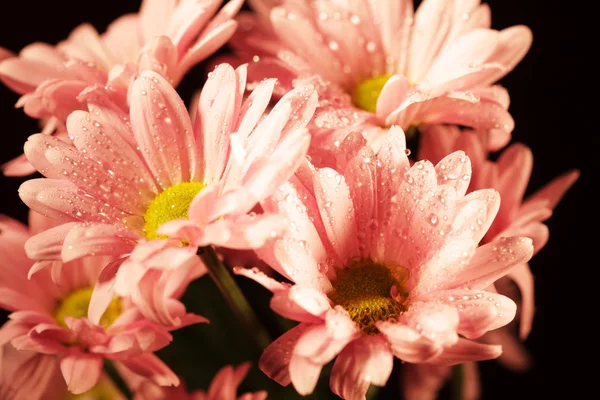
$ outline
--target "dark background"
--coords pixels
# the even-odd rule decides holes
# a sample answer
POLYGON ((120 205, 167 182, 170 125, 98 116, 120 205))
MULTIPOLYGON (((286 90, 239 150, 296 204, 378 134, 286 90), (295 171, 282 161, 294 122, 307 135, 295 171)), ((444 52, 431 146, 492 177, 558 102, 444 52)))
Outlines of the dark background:
MULTIPOLYGON (((598 133, 594 119, 597 115, 597 98, 592 87, 595 79, 584 72, 586 52, 595 52, 597 38, 583 32, 585 11, 576 6, 583 3, 540 0, 496 0, 486 2, 491 6, 493 28, 499 29, 518 24, 528 25, 533 30, 534 42, 529 53, 516 69, 500 82, 511 94, 510 110, 516 122, 512 140, 525 143, 533 149, 535 161, 528 194, 533 192, 563 172, 574 168, 581 169, 581 178, 558 206, 548 224, 551 233, 548 245, 530 262, 536 278, 536 298, 537 312, 531 335, 525 344, 535 358, 535 365, 528 373, 516 374, 501 368, 494 362, 482 363, 483 399, 522 399, 540 395, 566 396, 576 398, 585 393, 593 393, 593 354, 600 334, 594 329, 600 314, 591 287, 599 261, 591 256, 594 248, 591 240, 598 238, 597 217, 598 194, 591 187, 598 182, 598 133)), ((65 38, 74 27, 84 21, 90 22, 102 33, 108 23, 123 13, 136 11, 140 3, 136 0, 108 0, 89 2, 70 0, 48 2, 10 1, 3 5, 0 17, 0 45, 16 52, 29 43, 36 41, 55 43, 65 38)), ((27 136, 37 131, 36 123, 13 106, 18 96, 2 86, 0 90, 0 164, 20 154, 27 136)), ((23 179, 0 177, 0 213, 25 221, 27 210, 18 197, 17 189, 23 179)), ((201 67, 193 70, 178 89, 185 101, 203 83, 204 72, 201 67)), ((386 398, 395 398, 394 387, 383 392, 386 398)))

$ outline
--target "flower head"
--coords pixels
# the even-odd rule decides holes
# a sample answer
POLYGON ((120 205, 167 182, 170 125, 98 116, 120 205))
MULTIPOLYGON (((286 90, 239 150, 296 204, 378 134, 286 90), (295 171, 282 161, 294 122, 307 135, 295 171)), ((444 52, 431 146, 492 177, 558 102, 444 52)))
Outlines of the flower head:
POLYGON ((162 385, 178 385, 178 379, 169 368, 152 353, 168 344, 173 339, 166 328, 146 320, 128 298, 118 296, 112 289, 114 282, 107 278, 121 260, 107 264, 106 257, 82 259, 66 263, 56 262, 52 269, 53 274, 58 267, 62 270, 60 286, 55 285, 48 269, 30 271, 32 261, 27 258, 23 249, 26 240, 46 223, 37 215, 33 214, 30 229, 3 216, 0 222, 0 245, 3 267, 0 274, 1 307, 12 312, 7 323, 0 330, 2 353, 2 390, 7 393, 13 391, 16 399, 25 393, 32 399, 39 399, 49 386, 57 384, 53 379, 59 369, 69 391, 78 394, 91 390, 101 379, 104 359, 113 360, 162 385), (15 372, 31 378, 27 383, 9 379, 15 372))
POLYGON ((399 128, 391 128, 377 156, 359 134, 350 135, 342 144, 337 170, 328 168, 314 169, 309 165, 262 205, 267 210, 277 210, 289 217, 289 233, 269 248, 257 250, 264 260, 294 284, 279 283, 251 270, 236 270, 241 274, 252 277, 274 292, 271 306, 276 312, 301 323, 274 342, 261 356, 260 367, 265 373, 283 385, 292 382, 300 394, 311 393, 323 366, 336 357, 330 383, 332 390, 345 399, 363 399, 369 384, 385 385, 391 371, 394 356, 408 362, 450 364, 498 357, 500 348, 470 341, 511 321, 517 309, 510 298, 484 290, 516 265, 529 259, 533 250, 530 238, 502 237, 484 246, 477 246, 497 214, 500 199, 494 190, 477 191, 465 196, 470 178, 470 162, 463 152, 454 152, 435 166, 424 160, 410 167, 405 153, 404 136, 399 128))
MULTIPOLYGON (((17 103, 29 116, 46 120, 46 134, 56 129, 63 133, 67 116, 74 110, 87 110, 87 103, 100 96, 120 107, 123 111, 128 112, 128 89, 136 74, 145 70, 154 70, 176 86, 188 70, 223 46, 236 29, 237 22, 232 19, 242 5, 242 0, 231 0, 217 13, 222 0, 199 1, 195 0, 175 0, 167 3, 161 0, 144 0, 139 13, 122 16, 113 22, 102 36, 89 24, 82 24, 71 33, 68 38, 55 46, 42 43, 34 43, 24 48, 17 56, 7 57, 0 54, 0 72, 0 79, 9 87, 24 96, 17 103)), ((22 157, 5 166, 5 174, 24 175, 33 172, 22 157)))
POLYGON ((210 75, 203 89, 193 125, 180 97, 165 79, 153 71, 145 71, 132 85, 130 115, 103 104, 90 104, 90 112, 76 111, 70 115, 67 124, 69 143, 41 134, 31 136, 25 146, 25 152, 30 162, 47 178, 28 180, 20 188, 21 199, 33 209, 60 222, 59 226, 32 238, 26 245, 27 254, 33 259, 70 261, 88 255, 128 256, 120 272, 126 285, 116 285, 122 294, 129 294, 147 316, 158 322, 177 326, 184 306, 173 298, 192 279, 205 272, 196 254, 198 247, 212 245, 242 249, 260 247, 284 228, 281 217, 270 213, 256 214, 251 210, 291 176, 305 155, 309 142, 309 135, 303 128, 311 117, 316 105, 316 95, 310 87, 299 88, 284 96, 267 116, 263 116, 275 84, 274 80, 266 80, 243 102, 246 69, 221 65, 210 75), (160 280, 162 290, 155 288, 160 280))
POLYGON ((455 124, 490 131, 493 139, 488 145, 496 149, 507 143, 515 123, 508 112, 508 95, 504 89, 493 84, 516 66, 528 51, 533 37, 526 26, 515 26, 499 31, 491 29, 490 8, 479 2, 425 0, 414 13, 411 0, 335 2, 323 1, 312 2, 253 0, 254 13, 241 13, 238 17, 240 28, 230 42, 243 60, 250 62, 250 78, 259 80, 267 76, 274 76, 282 80, 282 88, 292 87, 295 83, 318 76, 322 83, 319 93, 320 105, 315 122, 315 133, 330 138, 328 145, 342 139, 347 130, 329 129, 344 126, 373 131, 368 138, 375 145, 381 143, 379 137, 392 125, 398 125, 406 131, 410 128, 435 124, 455 124), (342 114, 346 122, 339 121, 342 114))

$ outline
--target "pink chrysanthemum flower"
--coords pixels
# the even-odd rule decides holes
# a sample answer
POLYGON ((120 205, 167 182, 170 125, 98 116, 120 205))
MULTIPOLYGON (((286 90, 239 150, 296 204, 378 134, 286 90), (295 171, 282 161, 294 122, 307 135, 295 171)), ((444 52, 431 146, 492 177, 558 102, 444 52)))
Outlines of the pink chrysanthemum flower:
POLYGON ((330 386, 336 394, 346 399, 363 399, 370 384, 384 386, 391 372, 394 356, 408 362, 450 364, 497 357, 501 351, 499 346, 484 345, 470 340, 510 322, 516 313, 515 303, 507 297, 484 290, 513 267, 529 259, 533 250, 530 238, 500 238, 485 246, 477 247, 497 212, 500 200, 494 190, 477 191, 465 196, 470 178, 470 161, 462 152, 453 153, 436 165, 423 160, 410 167, 405 152, 404 136, 399 128, 391 128, 377 157, 360 134, 351 134, 342 144, 337 170, 304 168, 262 206, 267 210, 277 211, 288 217, 290 226, 287 236, 258 251, 265 261, 295 285, 280 283, 252 270, 236 269, 237 273, 251 277, 275 293, 270 305, 276 312, 301 323, 275 341, 262 355, 259 366, 267 375, 284 385, 292 382, 299 393, 307 394, 313 391, 322 367, 337 356, 331 374, 330 386))
POLYGON ((15 221, 4 217, 0 218, 0 255, 3 267, 0 271, 0 306, 12 312, 9 316, 9 321, 0 328, 0 374, 2 378, 0 393, 1 399, 40 399, 49 387, 65 385, 53 380, 59 368, 70 393, 80 394, 90 390, 101 380, 104 359, 109 359, 161 385, 176 385, 180 382, 174 374, 153 352, 166 346, 173 338, 166 329, 145 319, 129 299, 116 296, 109 282, 105 281, 106 271, 114 267, 115 263, 107 264, 106 257, 81 259, 62 265, 61 286, 54 285, 48 270, 40 271, 28 277, 32 261, 28 259, 24 251, 24 245, 29 236, 48 225, 41 217, 33 214, 30 223, 30 229, 15 221))
MULTIPOLYGON (((532 34, 526 26, 515 26, 499 31, 491 29, 490 8, 478 0, 468 1, 425 0, 414 13, 412 0, 336 2, 332 1, 249 0, 256 13, 241 13, 238 17, 240 27, 230 42, 244 61, 254 60, 249 69, 251 78, 276 77, 282 82, 282 88, 291 87, 294 79, 303 80, 317 74, 323 82, 319 91, 320 105, 315 123, 318 128, 334 128, 340 126, 340 118, 348 125, 360 126, 371 143, 379 143, 381 134, 391 125, 398 125, 406 131, 411 127, 434 124, 455 124, 472 127, 490 132, 490 146, 497 149, 507 143, 515 123, 508 112, 508 95, 505 89, 493 84, 515 67, 528 51, 532 41, 532 34)), ((343 130, 332 134, 328 133, 320 146, 329 146, 339 140, 343 130)))
POLYGON ((268 397, 266 391, 261 391, 253 393, 246 393, 238 397, 237 392, 239 386, 250 368, 250 363, 243 363, 236 367, 228 365, 220 369, 212 380, 208 391, 198 390, 191 392, 187 392, 183 383, 177 387, 162 387, 157 385, 151 381, 134 377, 134 379, 128 379, 134 389, 134 400, 264 400, 268 397))
MULTIPOLYGON (((47 125, 44 132, 50 133, 56 129, 63 130, 67 117, 73 110, 86 110, 90 96, 107 96, 126 111, 128 86, 137 72, 149 69, 158 72, 176 86, 188 70, 211 55, 228 41, 237 27, 237 22, 232 19, 237 13, 242 4, 243 0, 231 0, 215 15, 223 0, 176 0, 166 2, 162 0, 144 0, 139 13, 122 16, 111 24, 102 36, 89 24, 83 24, 76 28, 66 40, 54 46, 43 43, 34 43, 24 48, 18 56, 10 57, 0 63, 0 79, 9 87, 24 96, 17 103, 31 117, 44 119, 47 125)), ((9 175, 24 175, 34 172, 22 157, 4 166, 4 172, 9 175)))
POLYGON ((203 89, 193 125, 179 96, 166 80, 153 71, 146 71, 132 84, 130 116, 101 104, 90 104, 90 112, 76 111, 70 115, 67 124, 70 144, 42 134, 32 135, 24 147, 29 161, 47 178, 29 180, 20 187, 20 196, 27 205, 44 215, 61 222, 59 226, 35 236, 26 243, 27 254, 33 259, 68 261, 90 255, 130 256, 119 271, 117 290, 121 295, 129 294, 148 319, 176 327, 185 307, 178 301, 173 301, 190 277, 197 276, 204 271, 196 254, 198 247, 211 245, 240 249, 260 247, 286 227, 280 216, 268 213, 256 214, 251 210, 291 176, 306 154, 310 139, 305 127, 313 114, 317 101, 316 93, 309 87, 298 88, 284 96, 268 115, 263 115, 270 100, 275 80, 266 80, 243 102, 246 66, 235 69, 224 63, 211 73, 203 89))

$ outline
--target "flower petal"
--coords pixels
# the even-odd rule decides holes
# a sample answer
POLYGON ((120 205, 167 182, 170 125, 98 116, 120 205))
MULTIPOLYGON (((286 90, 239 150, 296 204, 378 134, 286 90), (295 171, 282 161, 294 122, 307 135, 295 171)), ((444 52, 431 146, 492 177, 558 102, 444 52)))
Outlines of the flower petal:
POLYGON ((329 240, 335 251, 339 259, 344 263, 348 259, 359 256, 356 221, 354 217, 354 209, 349 190, 344 177, 334 170, 327 168, 323 168, 318 171, 314 178, 314 184, 315 194, 321 215, 329 240))
POLYGON ((100 356, 82 352, 76 347, 71 349, 69 353, 62 358, 60 362, 60 367, 69 391, 74 394, 81 394, 91 389, 98 381, 102 372, 103 358, 100 356))
POLYGON ((364 400, 366 393, 371 383, 377 386, 385 386, 392 371, 393 363, 393 356, 388 344, 380 335, 375 336, 366 336, 349 344, 338 356, 331 371, 330 384, 332 391, 342 398, 350 400, 364 400))
POLYGON ((283 386, 287 386, 291 381, 289 369, 290 360, 292 355, 292 351, 301 336, 313 325, 302 323, 301 324, 289 330, 270 344, 260 357, 259 363, 259 367, 267 376, 283 386))
POLYGON ((175 90, 164 78, 153 71, 145 71, 134 82, 131 91, 131 121, 133 132, 148 166, 163 189, 188 181, 195 175, 196 161, 196 147, 191 122, 185 105, 175 90))

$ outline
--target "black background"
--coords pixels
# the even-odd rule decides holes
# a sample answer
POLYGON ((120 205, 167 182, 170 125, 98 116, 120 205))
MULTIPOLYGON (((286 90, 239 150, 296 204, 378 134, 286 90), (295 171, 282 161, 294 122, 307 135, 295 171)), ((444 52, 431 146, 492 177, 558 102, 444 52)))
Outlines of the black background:
MULTIPOLYGON (((534 42, 530 52, 514 71, 501 81, 511 94, 510 110, 516 122, 512 140, 525 143, 533 149, 535 163, 528 193, 533 192, 563 172, 574 168, 581 169, 581 178, 558 206, 548 224, 551 233, 548 245, 530 262, 536 278, 536 299, 537 311, 532 333, 526 344, 535 359, 535 366, 528 373, 516 374, 500 368, 495 362, 482 363, 483 399, 517 399, 546 395, 583 398, 594 392, 595 345, 600 335, 594 327, 598 320, 598 306, 590 289, 599 265, 592 242, 598 237, 597 219, 598 195, 591 187, 598 182, 598 129, 594 121, 598 114, 593 75, 585 74, 586 54, 597 48, 597 37, 583 32, 585 11, 576 6, 582 2, 571 2, 535 0, 496 0, 487 2, 492 8, 492 28, 500 29, 517 24, 526 24, 533 30, 534 42)), ((102 33, 108 23, 123 13, 136 11, 140 3, 136 0, 99 0, 92 2, 72 0, 57 0, 51 2, 7 1, 3 3, 0 19, 0 45, 16 52, 29 43, 36 41, 55 43, 65 38, 74 27, 84 21, 90 22, 102 33)), ((0 90, 0 164, 20 154, 27 136, 37 131, 37 124, 13 106, 18 96, 2 86, 0 90)), ((25 221, 27 211, 17 195, 17 188, 24 179, 0 177, 0 213, 25 221)), ((193 70, 178 89, 185 101, 203 83, 204 72, 202 67, 193 70)), ((389 398, 395 398, 394 391, 388 390, 389 398)))

